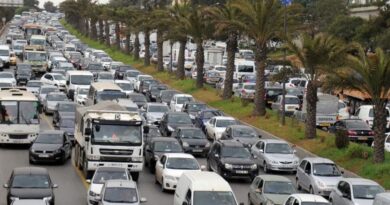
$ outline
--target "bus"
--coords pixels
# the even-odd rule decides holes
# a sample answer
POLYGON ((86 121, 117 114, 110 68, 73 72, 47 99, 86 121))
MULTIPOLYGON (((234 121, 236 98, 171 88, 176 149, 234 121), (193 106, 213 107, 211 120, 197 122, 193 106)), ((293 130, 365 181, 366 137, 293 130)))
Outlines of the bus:
POLYGON ((23 63, 27 63, 31 64, 33 72, 38 73, 43 73, 47 71, 47 61, 46 63, 47 57, 47 53, 44 47, 35 45, 36 46, 24 46, 23 57, 23 63))
POLYGON ((12 88, 8 90, 4 90, 0 91, 0 144, 31 144, 35 140, 38 135, 40 127, 39 112, 39 103, 38 99, 35 95, 30 92, 15 88, 12 88))
POLYGON ((40 46, 45 47, 46 45, 46 37, 42 35, 31 35, 29 42, 29 45, 32 46, 40 46))
POLYGON ((37 24, 25 24, 24 26, 23 24, 24 35, 25 33, 25 37, 28 41, 30 39, 31 35, 41 35, 42 33, 41 26, 37 24))

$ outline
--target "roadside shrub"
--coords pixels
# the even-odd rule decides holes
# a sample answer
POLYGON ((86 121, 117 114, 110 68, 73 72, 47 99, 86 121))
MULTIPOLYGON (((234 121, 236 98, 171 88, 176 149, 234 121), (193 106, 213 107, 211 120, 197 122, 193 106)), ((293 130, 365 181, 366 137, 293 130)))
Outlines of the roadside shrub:
POLYGON ((347 133, 345 131, 337 130, 335 134, 335 144, 338 149, 342 149, 348 147, 349 143, 349 139, 347 133))
POLYGON ((372 148, 369 147, 364 145, 353 143, 351 143, 351 144, 348 148, 346 153, 348 157, 352 159, 353 158, 367 159, 371 157, 373 152, 372 148))
POLYGON ((247 107, 250 103, 251 101, 248 99, 241 98, 241 102, 243 107, 247 107))

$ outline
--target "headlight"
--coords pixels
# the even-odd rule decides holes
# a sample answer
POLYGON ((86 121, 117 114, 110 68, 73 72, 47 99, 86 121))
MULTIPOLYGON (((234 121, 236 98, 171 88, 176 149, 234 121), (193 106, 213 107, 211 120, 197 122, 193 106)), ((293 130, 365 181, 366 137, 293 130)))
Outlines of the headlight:
POLYGON ((206 147, 210 147, 210 143, 208 141, 205 146, 206 147))
POLYGON ((132 161, 137 162, 142 162, 143 161, 143 157, 132 157, 132 161))
POLYGON ((168 126, 168 130, 171 132, 175 131, 174 130, 171 126, 168 126))
POLYGON ((33 149, 29 150, 33 153, 35 153, 35 150, 33 149))
POLYGON ((233 166, 230 164, 226 163, 225 166, 226 169, 233 169, 233 166))
POLYGON ((272 164, 278 164, 278 161, 272 160, 269 162, 272 164))
POLYGON ((316 180, 317 185, 321 188, 326 188, 327 187, 326 184, 319 180, 316 180))
POLYGON ((44 197, 43 200, 46 201, 51 201, 52 199, 51 195, 50 197, 44 197))
POLYGON ((53 153, 56 154, 61 153, 62 150, 60 149, 55 150, 53 153))
POLYGON ((253 164, 251 167, 252 171, 253 170, 257 169, 257 164, 253 164))
POLYGON ((295 159, 294 164, 298 165, 296 164, 299 164, 299 162, 300 161, 296 160, 295 159))
POLYGON ((154 158, 157 162, 159 160, 159 156, 158 155, 154 155, 154 158))
POLYGON ((11 201, 19 200, 19 197, 10 197, 11 201))
POLYGON ((87 158, 90 160, 100 160, 100 156, 98 155, 89 155, 87 158))
POLYGON ((175 177, 169 175, 165 175, 164 178, 168 180, 175 180, 175 177))
POLYGON ((96 197, 98 194, 92 191, 89 191, 89 195, 93 197, 96 197))
POLYGON ((189 147, 189 144, 187 142, 183 142, 183 147, 189 147))

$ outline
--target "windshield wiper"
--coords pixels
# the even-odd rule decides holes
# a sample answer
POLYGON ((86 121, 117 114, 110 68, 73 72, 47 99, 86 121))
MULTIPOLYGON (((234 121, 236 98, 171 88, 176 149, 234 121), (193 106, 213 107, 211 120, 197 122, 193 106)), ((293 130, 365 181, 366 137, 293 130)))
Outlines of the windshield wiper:
POLYGON ((21 117, 23 120, 27 125, 31 124, 31 122, 28 122, 28 121, 25 117, 23 113, 21 113, 21 117))

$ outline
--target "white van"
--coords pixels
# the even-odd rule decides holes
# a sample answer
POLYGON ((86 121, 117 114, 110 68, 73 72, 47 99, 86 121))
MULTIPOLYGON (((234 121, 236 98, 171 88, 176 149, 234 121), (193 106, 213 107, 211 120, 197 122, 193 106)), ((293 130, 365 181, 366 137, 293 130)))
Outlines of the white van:
POLYGON ((256 72, 255 66, 255 62, 254 61, 244 60, 236 60, 235 63, 235 67, 233 79, 237 79, 236 80, 240 79, 242 75, 255 74, 256 72))
MULTIPOLYGON (((181 176, 177 184, 174 196, 174 201, 173 205, 222 205, 220 204, 229 205, 238 205, 236 198, 228 182, 224 180, 221 176, 213 172, 184 172, 181 176)), ((240 203, 242 205, 245 203, 240 203)))
POLYGON ((93 75, 90 71, 68 70, 66 74, 66 89, 68 97, 73 100, 75 90, 77 90, 77 88, 85 88, 89 89, 91 84, 93 81, 94 80, 93 75))
POLYGON ((123 99, 127 98, 126 93, 122 92, 122 90, 119 86, 112 82, 96 82, 91 84, 87 98, 86 103, 87 107, 98 103, 102 101, 111 101, 116 100, 120 98, 124 98, 123 99))
POLYGON ((373 203, 373 205, 389 205, 390 203, 390 194, 388 191, 387 193, 383 193, 377 194, 373 203))
MULTIPOLYGON (((363 105, 359 107, 355 113, 355 116, 367 123, 370 127, 371 128, 373 128, 374 114, 374 112, 373 105, 363 105)), ((390 114, 390 109, 388 108, 386 108, 387 112, 387 122, 386 129, 389 129, 390 126, 389 125, 390 117, 389 112, 390 114)))
POLYGON ((10 49, 9 45, 0 45, 0 58, 2 62, 4 68, 5 67, 9 67, 10 59, 10 49))

